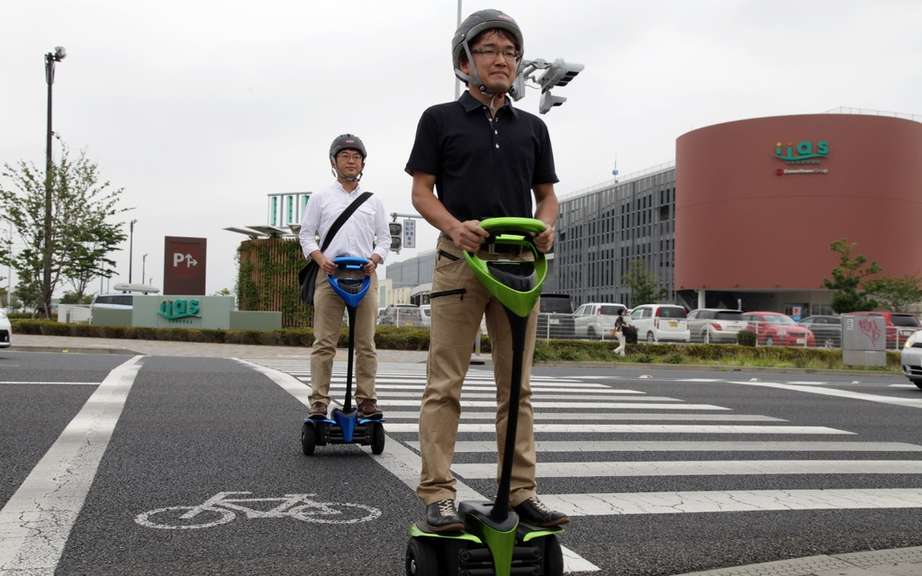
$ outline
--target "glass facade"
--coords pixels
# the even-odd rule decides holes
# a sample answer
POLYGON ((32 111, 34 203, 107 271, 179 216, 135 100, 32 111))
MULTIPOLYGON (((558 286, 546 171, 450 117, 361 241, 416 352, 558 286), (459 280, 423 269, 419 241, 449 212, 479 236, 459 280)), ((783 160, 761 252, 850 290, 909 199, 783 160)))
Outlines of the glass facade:
POLYGON ((547 288, 571 295, 575 305, 587 302, 611 302, 632 306, 630 291, 623 280, 633 264, 642 267, 655 279, 656 286, 665 290, 669 301, 675 300, 673 276, 675 247, 675 167, 671 167, 622 182, 615 182, 560 200, 560 214, 558 224, 558 237, 553 269, 553 282, 547 288))

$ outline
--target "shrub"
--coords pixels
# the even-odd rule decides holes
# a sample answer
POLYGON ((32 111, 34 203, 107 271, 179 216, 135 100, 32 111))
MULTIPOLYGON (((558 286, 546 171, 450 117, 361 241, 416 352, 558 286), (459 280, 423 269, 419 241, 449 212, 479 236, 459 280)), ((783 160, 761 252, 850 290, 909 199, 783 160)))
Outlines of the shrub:
POLYGON ((754 332, 747 330, 741 330, 737 335, 737 342, 739 345, 753 347, 756 345, 756 336, 754 332))

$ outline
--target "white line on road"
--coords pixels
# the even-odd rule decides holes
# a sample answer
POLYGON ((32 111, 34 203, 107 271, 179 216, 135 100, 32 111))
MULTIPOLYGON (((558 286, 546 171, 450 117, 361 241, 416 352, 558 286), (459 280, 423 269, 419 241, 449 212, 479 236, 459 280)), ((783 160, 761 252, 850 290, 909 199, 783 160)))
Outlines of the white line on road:
POLYGON ((53 575, 71 530, 76 521, 140 367, 139 360, 144 356, 136 356, 111 371, 90 397, 0 512, 0 573, 29 574, 35 576, 53 575))
POLYGON ((732 381, 728 381, 729 383, 796 391, 841 398, 869 401, 878 403, 895 405, 914 408, 922 408, 922 399, 913 399, 856 392, 847 390, 809 386, 786 384, 775 382, 732 381))
MULTIPOLYGON (((615 400, 621 402, 682 402, 682 399, 658 396, 621 396, 615 397, 603 395, 589 394, 584 392, 576 396, 582 400, 615 400)), ((574 394, 547 394, 542 391, 534 391, 532 398, 539 400, 569 400, 574 398, 574 394)), ((422 390, 417 391, 394 391, 378 395, 385 398, 421 398, 422 390)), ((461 399, 495 399, 496 392, 469 392, 462 390, 461 399)), ((335 391, 345 390, 345 386, 338 386, 330 388, 335 391)))
MULTIPOLYGON (((540 393, 563 392, 574 394, 593 394, 626 395, 634 394, 641 395, 645 393, 634 390, 599 388, 586 388, 582 387, 564 388, 536 387, 532 386, 532 391, 536 394, 540 393)), ((424 391, 425 387, 424 383, 415 385, 411 384, 384 384, 376 383, 375 390, 388 390, 392 391, 401 390, 411 390, 416 391, 420 394, 424 391)), ((496 386, 464 385, 463 392, 496 392, 496 386)), ((331 388, 341 390, 345 390, 345 381, 339 381, 333 380, 331 384, 331 388)))
MULTIPOLYGON (((769 416, 729 414, 722 413, 714 414, 641 413, 592 413, 541 411, 534 411, 534 420, 577 420, 581 422, 592 421, 716 421, 739 422, 785 422, 786 420, 769 416)), ((419 411, 388 411, 386 415, 388 421, 405 420, 419 420, 419 411)), ((460 420, 496 420, 496 412, 484 412, 462 411, 460 420)))
POLYGON ((542 501, 551 508, 573 516, 596 516, 642 514, 709 513, 726 512, 820 510, 922 508, 922 489, 886 489, 757 490, 616 493, 542 495, 542 501))
MULTIPOLYGON (((419 456, 393 437, 388 437, 383 453, 372 459, 414 491, 419 481, 421 464, 419 456)), ((234 358, 239 362, 261 373, 285 390, 307 407, 308 403, 302 383, 293 377, 280 371, 241 359, 234 358)), ((600 568, 562 545, 565 572, 598 572, 600 568)), ((484 501, 488 499, 461 481, 456 481, 457 499, 464 500, 484 501)))
MULTIPOLYGON (((537 441, 536 446, 538 453, 562 452, 566 453, 589 452, 773 452, 781 451, 796 452, 922 452, 922 446, 908 443, 867 442, 799 441, 792 442, 778 441, 595 441, 590 443, 578 441, 537 441)), ((492 441, 457 441, 455 447, 455 453, 496 452, 496 443, 492 441)), ((406 442, 415 449, 419 450, 419 442, 406 442)))
POLYGON ((52 381, 0 381, 0 385, 57 385, 80 386, 98 386, 101 382, 74 382, 52 381))
MULTIPOLYGON (((861 460, 849 461, 827 460, 773 460, 725 461, 658 461, 574 462, 539 462, 537 466, 537 478, 619 477, 668 476, 783 475, 822 474, 922 474, 922 460, 861 460)), ((496 464, 454 464, 451 469, 465 479, 488 479, 496 476, 496 464)))
MULTIPOLYGON (((775 426, 737 425, 630 424, 534 424, 534 433, 595 433, 656 434, 666 433, 675 434, 812 434, 835 435, 850 435, 855 433, 822 426, 795 426, 779 425, 775 426)), ((461 423, 458 428, 458 432, 495 432, 495 426, 491 424, 477 424, 461 423)), ((388 432, 418 432, 418 424, 391 423, 387 426, 388 432)))
MULTIPOLYGON (((547 402, 532 400, 532 406, 536 409, 542 408, 557 409, 618 409, 659 410, 684 410, 688 411, 705 410, 715 410, 726 411, 731 409, 714 405, 702 404, 660 403, 632 402, 606 402, 602 401, 590 402, 573 402, 555 401, 547 402)), ((420 401, 411 399, 398 399, 390 400, 385 398, 377 400, 378 406, 420 407, 420 401)), ((463 400, 461 404, 463 408, 488 408, 497 406, 495 400, 463 400)))

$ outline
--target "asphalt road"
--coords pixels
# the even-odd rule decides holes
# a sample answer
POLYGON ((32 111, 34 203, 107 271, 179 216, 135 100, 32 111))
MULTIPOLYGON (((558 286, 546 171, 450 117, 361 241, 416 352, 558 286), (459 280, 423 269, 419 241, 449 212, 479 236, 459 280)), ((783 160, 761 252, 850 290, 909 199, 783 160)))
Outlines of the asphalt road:
MULTIPOLYGON (((42 353, 0 350, 0 574, 402 574, 407 527, 422 512, 411 488, 418 473, 416 414, 424 377, 423 364, 381 364, 378 395, 387 418, 388 443, 381 457, 359 447, 319 447, 313 457, 302 456, 298 436, 307 395, 307 367, 293 359, 250 360, 42 353)), ((627 576, 667 576, 697 570, 822 554, 922 545, 922 392, 900 377, 884 375, 619 367, 542 367, 534 371, 540 493, 545 501, 572 514, 572 523, 561 539, 576 570, 627 576)), ((496 456, 491 411, 491 372, 481 367, 472 369, 463 396, 464 409, 454 469, 466 491, 492 497, 496 456)), ((343 366, 336 364, 334 388, 341 392, 343 366)))

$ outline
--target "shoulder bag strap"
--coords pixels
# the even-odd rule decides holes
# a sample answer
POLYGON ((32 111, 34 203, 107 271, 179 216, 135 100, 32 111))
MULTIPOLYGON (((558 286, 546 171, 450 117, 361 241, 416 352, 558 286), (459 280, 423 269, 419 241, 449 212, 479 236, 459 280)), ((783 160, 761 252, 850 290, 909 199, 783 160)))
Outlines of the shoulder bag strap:
POLYGON ((356 209, 370 197, 374 194, 367 190, 354 200, 338 217, 331 226, 324 239, 320 249, 323 253, 327 248, 335 235, 348 218, 353 214, 356 209))

